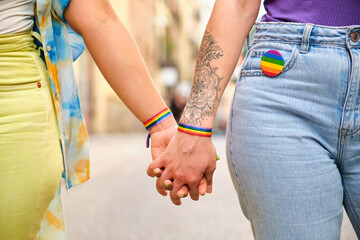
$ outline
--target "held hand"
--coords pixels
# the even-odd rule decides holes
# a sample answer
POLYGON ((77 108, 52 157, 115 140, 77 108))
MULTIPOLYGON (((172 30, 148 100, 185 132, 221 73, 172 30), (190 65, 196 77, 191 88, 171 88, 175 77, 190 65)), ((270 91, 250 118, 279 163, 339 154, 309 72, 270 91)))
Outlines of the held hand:
MULTIPOLYGON (((198 186, 198 190, 200 195, 204 196, 207 191, 207 182, 205 176, 203 176, 200 181, 199 185, 198 186)), ((189 190, 187 185, 185 185, 177 192, 177 196, 180 198, 184 198, 188 196, 189 190)), ((170 191, 173 189, 173 181, 171 180, 165 180, 164 182, 164 186, 165 190, 170 191)), ((208 193, 211 193, 211 191, 208 191, 208 193)))
POLYGON ((175 122, 175 125, 169 127, 155 132, 155 131, 149 134, 151 134, 151 151, 152 159, 156 159, 157 158, 164 152, 170 141, 175 135, 177 131, 177 125, 175 122))
MULTIPOLYGON (((151 151, 152 159, 156 159, 157 158, 164 152, 170 141, 175 135, 177 131, 177 125, 175 120, 174 121, 173 117, 167 119, 160 124, 149 130, 151 137, 151 151)), ((162 170, 158 168, 153 171, 157 174, 153 174, 158 177, 161 176, 162 170)), ((167 193, 168 192, 164 191, 159 193, 166 197, 167 193)))
MULTIPOLYGON (((198 200, 199 196, 199 190, 204 189, 203 186, 206 186, 206 192, 211 192, 212 190, 212 179, 213 173, 216 167, 216 150, 210 138, 194 136, 178 132, 170 142, 165 151, 155 161, 151 163, 148 169, 148 175, 152 177, 154 176, 154 170, 157 168, 165 169, 157 181, 156 187, 160 194, 163 194, 165 190, 164 180, 173 179, 173 187, 170 193, 171 200, 174 204, 179 205, 181 204, 180 197, 182 192, 186 193, 186 185, 190 191, 190 197, 194 200, 198 200), (204 178, 205 181, 200 181, 204 178)), ((205 192, 200 191, 201 194, 205 194, 205 192)))

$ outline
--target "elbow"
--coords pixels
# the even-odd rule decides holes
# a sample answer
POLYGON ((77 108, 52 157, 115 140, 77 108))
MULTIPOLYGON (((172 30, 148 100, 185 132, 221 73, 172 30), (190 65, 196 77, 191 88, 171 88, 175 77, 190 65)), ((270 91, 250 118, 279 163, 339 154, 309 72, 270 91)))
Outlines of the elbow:
POLYGON ((72 0, 66 10, 64 14, 65 18, 69 25, 74 31, 83 36, 90 31, 98 31, 112 24, 113 22, 118 20, 118 17, 114 10, 109 1, 87 0, 72 0))

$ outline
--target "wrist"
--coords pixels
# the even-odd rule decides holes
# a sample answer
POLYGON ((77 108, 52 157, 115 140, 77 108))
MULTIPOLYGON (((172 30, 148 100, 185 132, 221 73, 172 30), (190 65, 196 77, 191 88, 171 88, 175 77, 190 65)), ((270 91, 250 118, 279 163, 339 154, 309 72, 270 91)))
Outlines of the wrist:
POLYGON ((183 113, 179 121, 179 123, 181 123, 197 127, 204 128, 212 128, 214 122, 214 118, 212 117, 207 117, 201 120, 197 117, 196 116, 192 118, 189 116, 185 116, 184 117, 185 113, 183 113))
POLYGON ((153 116, 143 123, 144 127, 150 132, 150 134, 157 131, 165 128, 169 126, 167 125, 170 125, 172 121, 170 119, 170 121, 167 119, 172 118, 173 118, 173 116, 171 112, 168 108, 165 108, 153 116))
POLYGON ((175 138, 176 138, 180 148, 182 149, 181 151, 188 153, 190 153, 196 149, 200 147, 201 148, 206 148, 206 145, 212 142, 210 137, 203 137, 195 135, 188 134, 183 132, 177 131, 175 138))
POLYGON ((211 137, 212 133, 212 128, 208 128, 200 126, 197 126, 186 124, 179 122, 178 131, 186 134, 191 135, 203 137, 211 137))
POLYGON ((176 128, 177 126, 177 124, 173 116, 172 115, 170 116, 159 123, 153 127, 148 130, 150 134, 154 134, 154 133, 162 131, 172 127, 176 128))

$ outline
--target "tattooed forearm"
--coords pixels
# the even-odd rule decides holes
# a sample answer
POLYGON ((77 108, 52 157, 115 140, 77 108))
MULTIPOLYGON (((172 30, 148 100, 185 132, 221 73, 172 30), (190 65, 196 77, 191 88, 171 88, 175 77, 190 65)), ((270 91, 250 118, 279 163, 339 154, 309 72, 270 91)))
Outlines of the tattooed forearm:
POLYGON ((181 121, 183 123, 199 125, 208 117, 213 117, 216 113, 216 107, 220 99, 218 95, 221 90, 219 87, 220 83, 223 78, 219 76, 216 72, 218 68, 213 66, 211 62, 224 56, 222 48, 218 45, 213 36, 210 32, 205 32, 197 58, 195 72, 194 80, 189 98, 183 113, 181 121))

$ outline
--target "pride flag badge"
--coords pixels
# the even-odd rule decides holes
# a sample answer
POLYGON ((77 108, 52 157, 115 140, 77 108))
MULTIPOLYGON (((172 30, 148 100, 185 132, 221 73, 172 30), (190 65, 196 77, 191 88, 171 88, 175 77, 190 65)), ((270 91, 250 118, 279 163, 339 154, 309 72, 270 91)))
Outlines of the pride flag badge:
POLYGON ((278 51, 274 50, 269 50, 262 56, 261 61, 261 68, 264 73, 268 76, 273 77, 279 75, 282 71, 284 67, 284 59, 280 53, 278 51))

